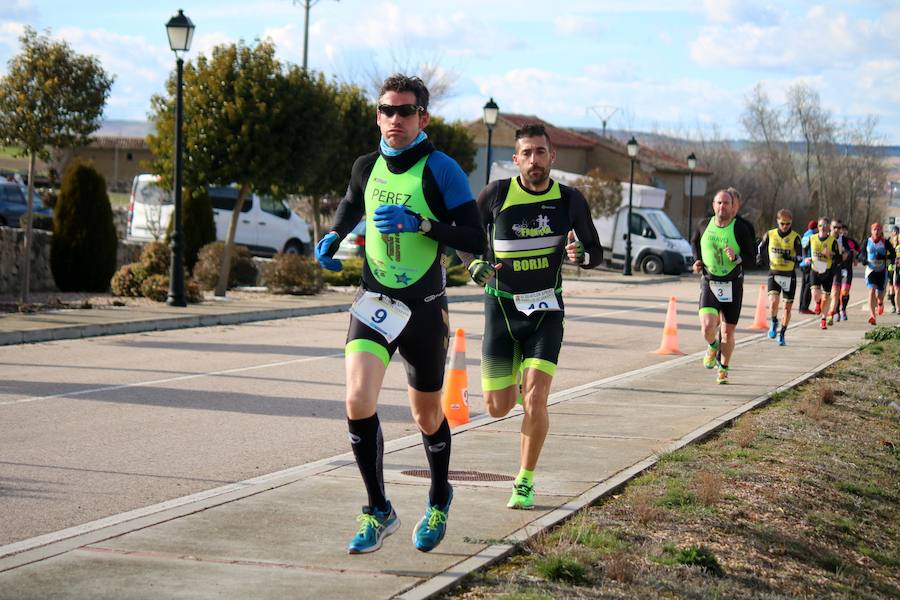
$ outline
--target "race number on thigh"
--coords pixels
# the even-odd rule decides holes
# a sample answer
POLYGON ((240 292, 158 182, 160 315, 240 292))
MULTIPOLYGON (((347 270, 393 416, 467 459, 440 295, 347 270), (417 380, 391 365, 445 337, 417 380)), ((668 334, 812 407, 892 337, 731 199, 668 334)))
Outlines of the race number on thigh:
POLYGON ((812 262, 812 270, 817 273, 824 273, 827 269, 827 262, 823 260, 813 259, 812 262))
POLYGON ((557 298, 555 290, 552 288, 536 292, 512 295, 514 302, 517 309, 527 316, 536 311, 556 311, 561 310, 557 298))
POLYGON ((775 275, 774 278, 775 283, 785 292, 790 292, 792 280, 791 277, 780 275, 775 275))
POLYGON ((733 298, 732 287, 732 281, 719 281, 709 280, 709 288, 718 301, 723 302, 731 302, 733 298))
POLYGON ((389 344, 401 334, 410 319, 411 311, 403 302, 375 292, 367 291, 354 302, 350 309, 351 314, 367 326, 384 336, 389 344))

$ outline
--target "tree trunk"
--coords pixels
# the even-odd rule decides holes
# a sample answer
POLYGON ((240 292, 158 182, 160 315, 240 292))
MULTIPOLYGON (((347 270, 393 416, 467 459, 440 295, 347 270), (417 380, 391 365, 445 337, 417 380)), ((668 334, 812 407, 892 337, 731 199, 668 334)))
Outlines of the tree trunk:
POLYGON ((244 182, 241 186, 238 198, 233 209, 223 253, 222 262, 220 266, 219 276, 215 291, 214 293, 216 297, 225 297, 230 273, 230 262, 238 220, 240 219, 241 211, 247 196, 250 190, 250 185, 244 182))
POLYGON ((29 300, 31 264, 32 242, 32 229, 33 207, 35 160, 35 152, 32 150, 29 155, 28 180, 26 206, 27 204, 26 216, 26 220, 23 255, 24 263, 20 299, 22 304, 26 304, 29 300))

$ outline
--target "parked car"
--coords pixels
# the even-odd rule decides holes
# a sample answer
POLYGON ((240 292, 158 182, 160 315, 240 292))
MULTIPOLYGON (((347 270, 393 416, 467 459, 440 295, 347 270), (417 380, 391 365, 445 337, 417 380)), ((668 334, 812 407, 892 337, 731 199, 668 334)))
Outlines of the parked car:
POLYGON ((342 260, 349 258, 361 257, 365 255, 366 222, 364 218, 354 228, 342 241, 333 258, 342 260))
MULTIPOLYGON (((0 226, 19 227, 20 219, 27 211, 27 188, 23 189, 17 182, 4 181, 0 183, 0 226)), ((43 206, 40 195, 34 191, 32 211, 33 215, 44 215, 52 217, 52 210, 43 206)))
MULTIPOLYGON (((271 256, 278 252, 301 254, 308 254, 311 248, 311 235, 308 223, 289 209, 285 201, 271 196, 252 193, 244 202, 235 236, 235 243, 247 246, 254 255, 271 256)), ((128 216, 127 239, 137 241, 149 241, 163 238, 174 209, 171 193, 160 188, 158 175, 141 174, 134 178, 128 216)), ((218 240, 226 240, 234 205, 239 195, 239 188, 210 186, 209 193, 218 240)))

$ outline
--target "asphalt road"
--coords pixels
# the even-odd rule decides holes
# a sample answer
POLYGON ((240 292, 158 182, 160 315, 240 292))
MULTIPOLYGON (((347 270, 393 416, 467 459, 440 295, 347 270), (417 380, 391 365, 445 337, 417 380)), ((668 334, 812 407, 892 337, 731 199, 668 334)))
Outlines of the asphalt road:
MULTIPOLYGON (((277 321, 1 347, 0 351, 0 546, 349 451, 343 403, 343 347, 349 315, 340 313, 277 321)), ((679 282, 650 285, 624 285, 583 281, 567 281, 565 341, 553 390, 557 391, 667 360, 651 352, 659 346, 668 298, 678 297, 680 348, 689 353, 703 349, 696 314, 697 280, 685 277, 679 282)), ((407 404, 405 373, 397 356, 388 371, 378 410, 386 439, 414 433, 407 404)), ((483 314, 481 303, 451 304, 451 326, 466 331, 469 388, 473 414, 484 412, 478 371, 483 314)), ((741 325, 751 324, 757 295, 748 292, 741 325)), ((748 290, 755 290, 761 278, 749 277, 748 290)), ((738 339, 751 334, 741 326, 738 339)), ((504 465, 496 470, 514 470, 516 465, 504 465)), ((360 484, 360 505, 365 501, 360 484)))

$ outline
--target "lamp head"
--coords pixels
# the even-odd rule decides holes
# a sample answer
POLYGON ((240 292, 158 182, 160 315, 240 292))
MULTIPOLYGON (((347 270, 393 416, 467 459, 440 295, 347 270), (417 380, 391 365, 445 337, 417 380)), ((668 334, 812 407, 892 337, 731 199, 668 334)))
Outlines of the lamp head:
POLYGON ((626 144, 628 156, 632 158, 636 157, 638 153, 639 145, 633 135, 630 140, 626 144))
POLYGON ((169 40, 170 48, 175 52, 187 52, 190 48, 195 26, 188 17, 184 15, 183 10, 179 9, 178 14, 172 17, 166 24, 166 28, 169 40))

